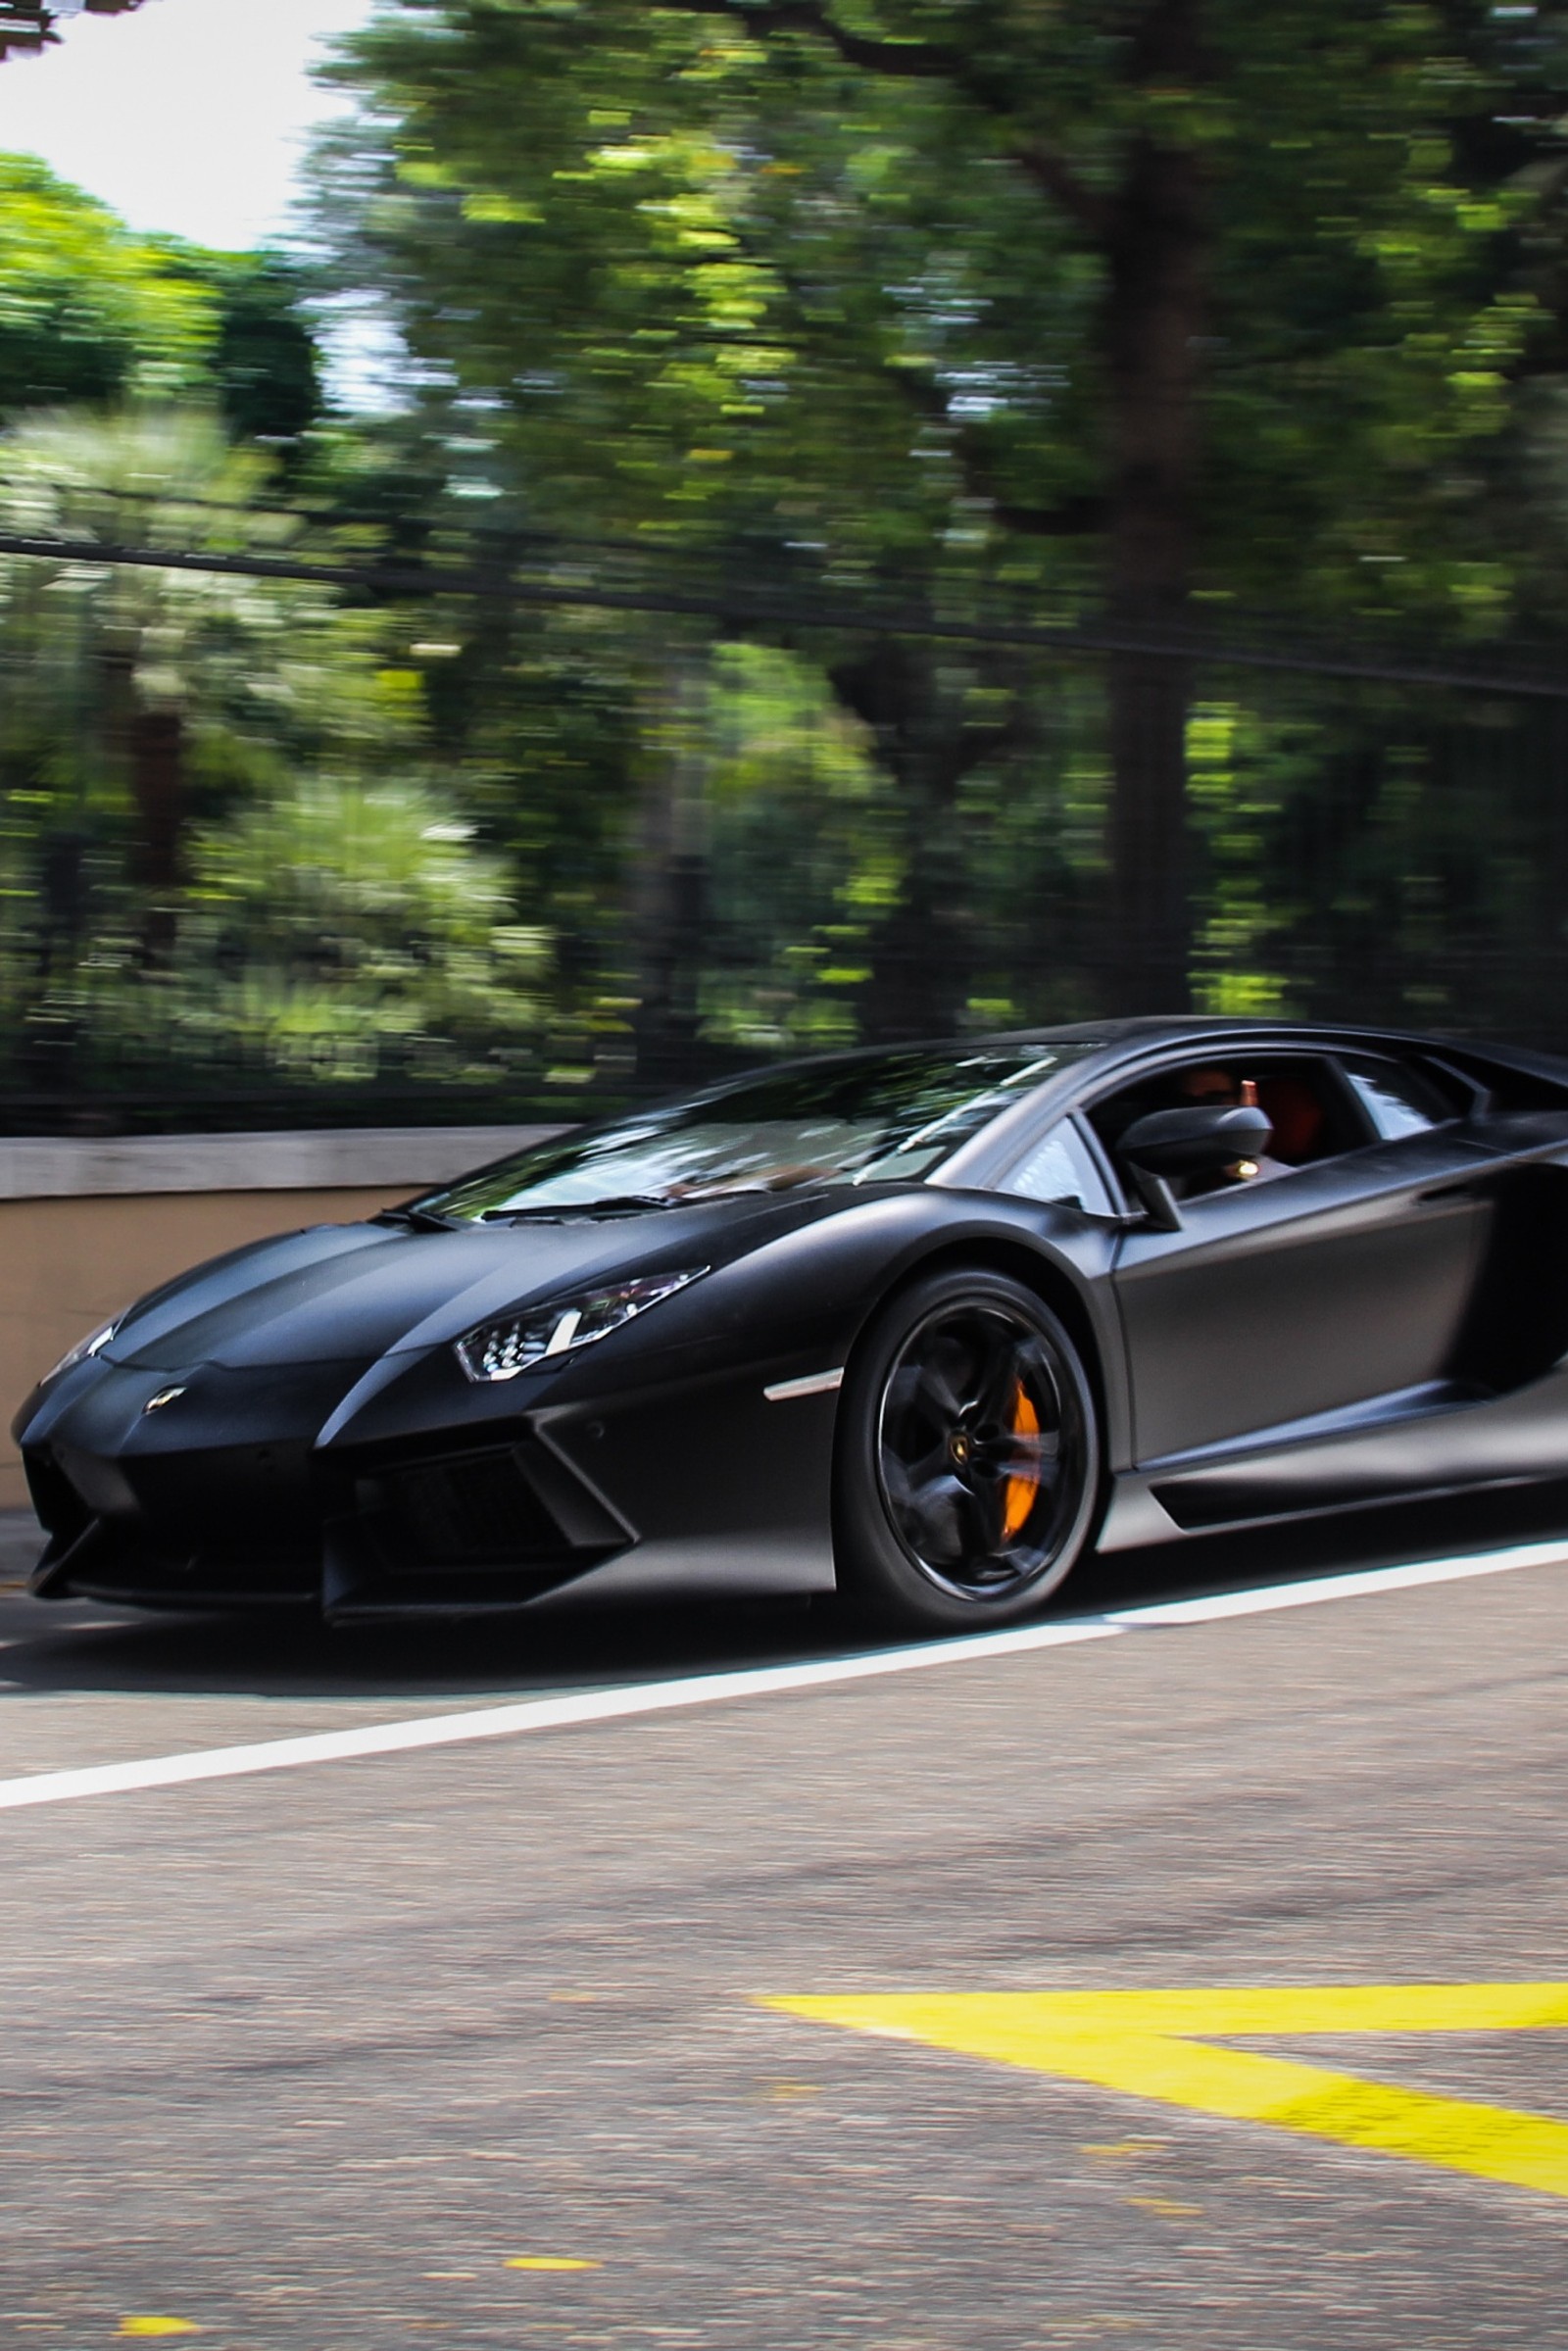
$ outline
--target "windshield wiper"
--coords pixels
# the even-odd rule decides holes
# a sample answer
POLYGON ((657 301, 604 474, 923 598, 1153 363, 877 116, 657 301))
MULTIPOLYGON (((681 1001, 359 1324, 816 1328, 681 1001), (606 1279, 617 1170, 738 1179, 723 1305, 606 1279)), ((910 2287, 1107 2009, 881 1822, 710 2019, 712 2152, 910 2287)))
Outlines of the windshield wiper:
POLYGON ((444 1215, 437 1211, 417 1206, 405 1205, 389 1207, 377 1213, 369 1220, 376 1223, 400 1225, 422 1231, 457 1231, 463 1229, 459 1220, 444 1215))
POLYGON ((580 1202, 558 1202, 482 1211, 478 1221, 521 1222, 526 1221, 551 1222, 583 1221, 677 1206, 681 1202, 662 1195, 626 1195, 580 1202))

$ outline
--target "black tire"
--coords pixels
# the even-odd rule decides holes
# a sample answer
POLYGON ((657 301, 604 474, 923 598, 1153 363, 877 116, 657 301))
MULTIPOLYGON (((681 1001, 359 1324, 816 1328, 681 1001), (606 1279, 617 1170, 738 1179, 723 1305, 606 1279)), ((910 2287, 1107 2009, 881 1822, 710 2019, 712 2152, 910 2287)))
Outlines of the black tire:
POLYGON ((942 1269, 895 1295, 868 1328, 849 1366, 841 1401, 835 1458, 835 1549, 840 1590, 858 1612, 903 1631, 954 1632, 1001 1626, 1028 1615, 1058 1588, 1091 1541, 1100 1501, 1102 1446, 1093 1392, 1077 1350, 1060 1323, 1031 1291, 1005 1275, 977 1267, 942 1269))

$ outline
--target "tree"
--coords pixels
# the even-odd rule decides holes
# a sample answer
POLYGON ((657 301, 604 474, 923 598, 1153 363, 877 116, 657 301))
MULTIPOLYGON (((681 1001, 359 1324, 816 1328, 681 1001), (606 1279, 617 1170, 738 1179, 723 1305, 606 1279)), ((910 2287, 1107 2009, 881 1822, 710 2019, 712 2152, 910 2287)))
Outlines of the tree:
POLYGON ((1478 11, 1338 0, 1080 0, 1047 9, 1026 0, 408 0, 356 40, 341 77, 368 102, 362 131, 337 146, 325 230, 346 280, 380 291, 417 358, 461 400, 533 514, 638 530, 651 543, 719 542, 728 533, 814 552, 835 575, 940 585, 955 574, 1005 575, 1065 611, 1101 604, 1124 647, 1109 661, 1111 926, 1121 1001, 1139 1008, 1185 1001, 1188 682, 1182 662, 1152 655, 1214 604, 1261 596, 1311 614, 1404 609, 1449 623, 1494 623, 1513 588, 1506 544, 1489 528, 1483 456, 1509 416, 1509 390, 1558 305, 1552 223, 1562 173, 1532 187, 1526 167, 1552 164, 1555 55, 1478 11))
POLYGON ((83 13, 106 15, 127 13, 140 5, 142 0, 0 0, 0 63, 13 51, 30 55, 57 38, 54 25, 63 17, 83 13))
POLYGON ((172 269, 168 242, 135 235, 105 206, 60 179, 33 158, 0 155, 0 414, 72 402, 104 403, 138 387, 170 395, 200 382, 217 335, 216 304, 195 271, 172 269))
POLYGON ((177 1004, 182 1043, 221 1065, 260 1059, 282 1076, 345 1086, 373 1080, 393 1068, 425 1084, 496 1081, 510 1056, 528 1057, 546 1019, 541 984, 548 974, 548 936, 514 921, 510 878, 502 861, 475 847, 473 826, 435 782, 417 772, 356 774, 327 768, 290 778, 193 836, 187 929, 197 935, 180 973, 177 1004))
MULTIPOLYGON (((331 594, 310 586, 180 569, 0 557, 0 610, 14 681, 6 705, 11 776, 56 777, 67 808, 97 780, 122 779, 129 813, 129 871, 140 901, 144 955, 157 963, 172 945, 187 828, 289 753, 305 759, 398 733, 397 688, 378 681, 376 621, 340 612, 331 594)), ((25 535, 220 552, 284 544, 295 526, 263 505, 271 463, 255 451, 233 446, 211 411, 152 407, 119 415, 65 413, 32 416, 0 440, 0 521, 25 535)))
MULTIPOLYGON (((396 1070, 424 1082, 500 1082, 544 1027, 549 936, 515 920, 511 872, 478 843, 477 826, 430 744, 421 679, 403 614, 346 608, 318 584, 140 564, 98 563, 82 557, 0 557, 0 889, 10 919, 0 934, 0 980, 9 1053, 51 1090, 83 1073, 168 1085, 259 1062, 289 1079, 352 1084, 396 1070)), ((33 416, 0 439, 0 525, 23 534, 186 553, 278 552, 300 527, 269 502, 274 461, 230 441, 211 409, 142 409, 33 416)))
POLYGON ((286 255, 266 250, 240 253, 210 252, 166 239, 167 269, 173 279, 183 275, 206 292, 213 308, 212 337, 205 354, 205 374, 231 433, 243 440, 259 440, 292 456, 324 413, 324 402, 318 345, 306 311, 311 289, 303 267, 286 255))
POLYGON ((182 240, 135 234, 109 208, 60 179, 32 157, 0 155, 0 414, 74 403, 105 404, 130 396, 216 396, 233 432, 281 444, 296 444, 321 415, 322 400, 316 347, 305 310, 308 289, 300 267, 277 253, 212 253, 182 240))

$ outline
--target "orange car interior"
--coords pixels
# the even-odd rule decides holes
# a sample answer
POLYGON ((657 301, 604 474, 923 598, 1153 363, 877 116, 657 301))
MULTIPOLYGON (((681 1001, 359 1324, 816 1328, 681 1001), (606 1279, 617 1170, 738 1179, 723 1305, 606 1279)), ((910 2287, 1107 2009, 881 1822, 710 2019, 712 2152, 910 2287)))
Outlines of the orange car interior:
MULTIPOLYGON (((1320 1062, 1298 1060, 1286 1065, 1227 1060, 1200 1065, 1222 1069, 1234 1081, 1239 1099, 1242 1080, 1255 1080, 1257 1104, 1266 1112, 1273 1130, 1270 1156, 1290 1166, 1300 1166, 1355 1149, 1367 1139, 1354 1120, 1329 1068, 1320 1062)), ((1190 1100, 1167 1075, 1154 1085, 1145 1084, 1114 1097, 1093 1112, 1093 1122, 1103 1143, 1113 1151, 1120 1136, 1133 1121, 1150 1111, 1183 1105, 1190 1100)))

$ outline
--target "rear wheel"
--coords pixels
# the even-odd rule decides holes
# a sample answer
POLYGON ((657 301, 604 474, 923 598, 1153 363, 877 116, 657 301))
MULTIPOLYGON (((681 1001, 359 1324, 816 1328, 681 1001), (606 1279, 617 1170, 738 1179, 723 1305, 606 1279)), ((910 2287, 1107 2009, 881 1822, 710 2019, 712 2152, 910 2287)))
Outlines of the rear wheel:
POLYGON ((894 1298, 868 1332, 851 1366, 842 1398, 835 1469, 836 1552, 841 1587, 866 1613, 908 1630, 959 1630, 1013 1621, 1035 1609, 1062 1582, 1091 1538, 1100 1487, 1100 1444, 1093 1396, 1079 1355, 1059 1322, 1027 1288, 1005 1276, 975 1267, 934 1273, 894 1298))

